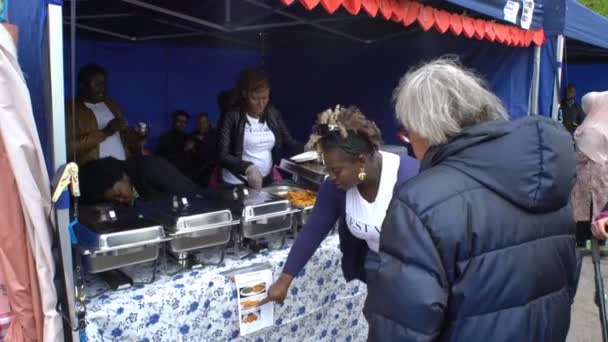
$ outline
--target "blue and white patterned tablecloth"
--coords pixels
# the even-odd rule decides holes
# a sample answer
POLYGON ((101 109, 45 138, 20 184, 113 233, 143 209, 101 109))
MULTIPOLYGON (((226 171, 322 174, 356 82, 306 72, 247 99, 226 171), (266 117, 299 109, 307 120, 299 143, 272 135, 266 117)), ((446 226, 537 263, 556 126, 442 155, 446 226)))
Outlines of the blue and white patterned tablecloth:
MULTIPOLYGON (((108 292, 88 301, 86 321, 87 341, 260 341, 284 342, 291 341, 366 341, 367 324, 362 314, 363 303, 366 295, 366 285, 358 281, 346 284, 340 266, 340 254, 337 236, 331 235, 323 242, 302 273, 294 280, 288 297, 283 305, 275 305, 275 322, 273 326, 247 336, 240 336, 237 317, 237 295, 234 283, 219 273, 232 269, 263 262, 271 263, 275 278, 279 275, 290 248, 263 253, 241 260, 228 257, 222 266, 207 266, 200 270, 184 272, 171 277, 159 271, 159 278, 152 284, 134 287, 120 291, 108 292)), ((152 272, 152 265, 142 265, 129 268, 125 271, 135 279, 148 278, 152 272)), ((89 293, 99 293, 106 286, 99 280, 93 277, 86 282, 89 293)), ((169 264, 169 271, 175 266, 169 264)))

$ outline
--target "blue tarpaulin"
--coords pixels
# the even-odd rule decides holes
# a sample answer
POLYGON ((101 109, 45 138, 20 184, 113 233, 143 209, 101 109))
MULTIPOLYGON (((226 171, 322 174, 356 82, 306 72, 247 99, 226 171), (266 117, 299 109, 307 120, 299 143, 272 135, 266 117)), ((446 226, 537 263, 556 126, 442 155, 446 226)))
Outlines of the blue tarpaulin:
POLYGON ((44 154, 49 157, 50 150, 47 141, 47 122, 45 108, 43 74, 46 67, 43 61, 43 46, 47 13, 47 6, 45 1, 33 0, 10 0, 8 6, 8 21, 19 28, 18 51, 19 62, 24 74, 27 85, 29 89, 32 101, 33 111, 44 154))
MULTIPOLYGON (((249 58, 246 50, 233 50, 240 58, 223 72, 214 72, 211 78, 205 73, 206 67, 212 65, 213 56, 225 52, 209 53, 210 49, 171 47, 176 53, 173 61, 167 60, 166 48, 159 45, 141 44, 88 44, 78 47, 77 60, 79 65, 89 62, 98 62, 109 68, 111 92, 125 108, 132 121, 150 119, 153 123, 153 133, 157 134, 168 125, 168 112, 175 109, 184 108, 192 112, 207 110, 213 115, 215 111, 215 91, 231 85, 239 67, 257 62, 255 49, 249 58), (136 69, 123 67, 125 56, 131 56, 136 69), (154 87, 146 79, 151 75, 161 75, 154 87), (186 71, 187 66, 199 71, 195 73, 186 71), (179 55, 189 63, 177 62, 179 55), (167 63, 176 65, 170 68, 166 67, 167 63), (132 85, 140 79, 140 86, 132 85)), ((461 54, 466 64, 479 70, 487 77, 492 88, 502 97, 513 117, 526 115, 532 65, 532 49, 511 48, 485 42, 427 32, 410 41, 382 45, 394 47, 389 51, 403 51, 402 57, 394 53, 385 53, 375 46, 365 47, 365 54, 377 64, 373 70, 387 69, 380 76, 372 71, 367 77, 376 85, 358 89, 363 71, 369 69, 371 65, 359 65, 355 62, 344 63, 334 74, 343 75, 356 97, 342 97, 338 84, 330 90, 335 94, 335 101, 353 103, 360 102, 375 115, 390 115, 390 92, 397 79, 412 63, 448 52, 461 54), (393 61, 390 67, 385 61, 389 59, 393 61), (479 51, 484 50, 483 54, 465 51, 479 51)), ((61 3, 61 0, 20 0, 11 2, 9 9, 12 21, 21 26, 20 57, 32 94, 36 120, 45 153, 49 156, 46 121, 44 108, 42 46, 47 3, 61 3)), ((310 110, 295 108, 291 112, 291 99, 299 100, 303 95, 292 90, 300 85, 309 90, 318 88, 320 83, 312 81, 316 77, 309 73, 300 80, 294 81, 293 74, 276 59, 270 59, 269 67, 274 77, 274 95, 286 114, 292 112, 297 115, 285 117, 296 128, 300 127, 300 116, 306 114, 312 117, 316 111, 330 102, 315 98, 306 102, 310 110)), ((505 0, 474 1, 470 0, 451 0, 452 4, 498 19, 504 16, 505 0)), ((555 1, 535 1, 532 29, 543 25, 548 5, 553 12, 563 0, 555 1)), ((546 66, 546 70, 541 75, 541 102, 545 93, 543 89, 551 88, 553 66, 546 66)), ((384 128, 391 124, 387 116, 379 120, 384 128)), ((294 48, 279 54, 298 50, 294 48)), ((69 67, 65 73, 69 77, 69 67)), ((316 68, 323 68, 320 63, 316 68)))

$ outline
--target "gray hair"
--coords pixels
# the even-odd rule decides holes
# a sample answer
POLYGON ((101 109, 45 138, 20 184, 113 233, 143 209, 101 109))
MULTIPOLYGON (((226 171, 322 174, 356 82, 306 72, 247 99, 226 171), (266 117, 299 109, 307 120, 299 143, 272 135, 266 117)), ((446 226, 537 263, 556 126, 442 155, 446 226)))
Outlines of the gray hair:
POLYGON ((393 94, 396 114, 398 119, 406 129, 414 132, 428 141, 431 146, 442 144, 447 142, 449 138, 459 133, 465 128, 482 122, 509 118, 505 109, 498 97, 487 89, 484 81, 473 72, 465 69, 453 59, 441 58, 408 71, 399 83, 393 94))

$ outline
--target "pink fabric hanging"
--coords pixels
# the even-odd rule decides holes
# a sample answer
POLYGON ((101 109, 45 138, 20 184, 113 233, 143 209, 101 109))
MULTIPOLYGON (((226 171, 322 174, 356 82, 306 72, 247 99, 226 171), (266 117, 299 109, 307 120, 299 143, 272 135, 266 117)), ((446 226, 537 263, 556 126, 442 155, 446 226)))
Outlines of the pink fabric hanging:
POLYGON ((3 137, 0 141, 0 189, 3 189, 3 194, 0 198, 0 207, 2 211, 0 218, 0 269, 5 277, 5 282, 9 302, 14 315, 7 331, 5 341, 43 341, 43 316, 41 308, 38 279, 24 219, 18 191, 14 175, 11 169, 5 147, 3 137))
POLYGON ((6 337, 9 328, 13 317, 10 307, 8 294, 5 279, 3 275, 2 267, 0 267, 0 342, 6 337))
MULTIPOLYGON (((20 267, 25 266, 31 282, 30 286, 38 287, 39 299, 35 290, 31 289, 31 301, 40 303, 42 318, 40 324, 43 328, 42 341, 54 342, 63 340, 63 331, 61 318, 56 310, 57 294, 54 284, 55 265, 51 250, 53 228, 50 219, 51 207, 50 184, 33 115, 29 91, 17 60, 15 42, 16 30, 10 31, 5 25, 0 25, 0 83, 4 86, 0 87, 0 134, 6 153, 5 161, 7 161, 14 178, 7 178, 3 181, 12 181, 18 192, 18 201, 8 202, 13 208, 21 211, 21 221, 25 228, 24 243, 30 246, 32 258, 24 258, 20 267), (33 282, 37 275, 38 281, 36 286, 33 282)), ((34 337, 40 342, 40 336, 36 329, 28 328, 21 332, 28 338, 34 337)), ((12 341, 21 341, 11 324, 12 341)), ((18 309, 11 300, 11 304, 18 320, 18 309)), ((5 269, 9 285, 14 280, 5 269)), ((32 315, 36 316, 35 304, 32 304, 32 315)), ((19 323, 31 327, 32 321, 19 323)), ((8 201, 11 199, 3 195, 3 200, 8 201)), ((16 218, 12 218, 16 224, 19 222, 16 218)), ((12 231, 9 239, 14 239, 12 231)), ((1 189, 9 189, 2 185, 1 189)), ((16 257, 9 254, 11 258, 16 257)))

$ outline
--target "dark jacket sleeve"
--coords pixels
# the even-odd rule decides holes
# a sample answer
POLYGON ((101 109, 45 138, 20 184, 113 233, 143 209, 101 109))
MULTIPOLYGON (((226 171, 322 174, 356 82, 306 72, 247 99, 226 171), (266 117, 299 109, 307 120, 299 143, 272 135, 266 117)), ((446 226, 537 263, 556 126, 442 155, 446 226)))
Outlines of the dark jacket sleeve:
POLYGON ((240 113, 237 111, 227 112, 224 117, 218 131, 218 140, 219 158, 221 166, 227 169, 231 172, 236 175, 244 174, 246 169, 252 164, 242 160, 241 156, 237 156, 233 154, 234 148, 232 145, 236 143, 233 138, 237 133, 240 113))
POLYGON ((198 187, 188 178, 184 175, 174 166, 164 159, 150 156, 141 156, 128 161, 129 168, 135 172, 131 172, 135 187, 142 197, 165 195, 169 195, 186 194, 198 191, 198 187))
POLYGON ((304 148, 303 144, 294 139, 291 134, 286 124, 280 111, 273 107, 275 118, 279 131, 281 135, 285 150, 289 155, 293 155, 297 154, 302 153, 304 148))
POLYGON ((414 212, 401 201, 395 198, 390 206, 382 228, 380 247, 380 262, 371 267, 366 263, 368 291, 365 314, 369 324, 369 341, 432 341, 438 338, 441 331, 448 299, 447 277, 439 254, 429 231, 414 212))
POLYGON ((290 250, 283 272, 296 276, 305 265, 315 252, 322 241, 324 240, 331 229, 336 223, 343 211, 340 202, 344 203, 343 193, 331 182, 327 180, 321 184, 318 194, 316 203, 307 222, 302 228, 290 250))
POLYGON ((177 149, 177 147, 170 134, 163 134, 159 139, 157 150, 157 155, 161 157, 170 162, 175 164, 177 160, 181 157, 180 152, 184 152, 184 148, 182 145, 181 151, 177 149))

